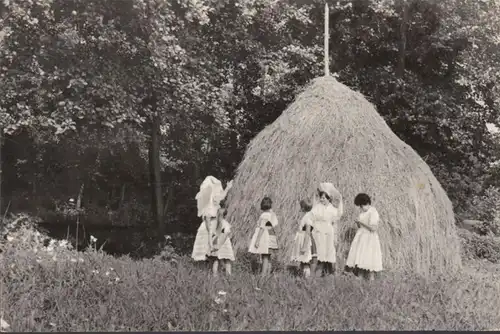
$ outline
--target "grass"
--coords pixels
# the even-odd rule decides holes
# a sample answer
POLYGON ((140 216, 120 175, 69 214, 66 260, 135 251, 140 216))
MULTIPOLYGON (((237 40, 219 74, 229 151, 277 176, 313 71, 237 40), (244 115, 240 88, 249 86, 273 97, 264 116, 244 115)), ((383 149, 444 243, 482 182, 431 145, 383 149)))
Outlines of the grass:
POLYGON ((192 263, 188 257, 175 257, 169 260, 158 258, 136 261, 126 257, 117 258, 92 250, 79 253, 53 244, 34 246, 24 231, 16 235, 16 239, 4 243, 0 254, 1 278, 0 312, 12 331, 92 331, 259 330, 480 330, 500 328, 500 266, 476 261, 458 276, 428 279, 400 275, 396 273, 386 273, 376 282, 362 281, 350 276, 339 275, 334 277, 309 280, 295 277, 282 270, 262 281, 251 272, 246 262, 235 263, 232 277, 211 278, 204 267, 192 263), (262 291, 254 289, 258 284, 262 291))

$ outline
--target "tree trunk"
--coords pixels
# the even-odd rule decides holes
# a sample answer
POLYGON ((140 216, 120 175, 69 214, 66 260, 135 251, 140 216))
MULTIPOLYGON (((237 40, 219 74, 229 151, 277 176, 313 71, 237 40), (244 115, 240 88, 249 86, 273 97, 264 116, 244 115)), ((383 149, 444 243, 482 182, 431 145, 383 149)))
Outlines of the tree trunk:
POLYGON ((402 13, 402 19, 400 27, 400 36, 398 64, 396 73, 398 78, 402 78, 404 76, 405 66, 405 60, 407 44, 407 40, 406 36, 408 28, 409 15, 409 11, 410 7, 409 1, 405 0, 400 0, 401 7, 402 13))
POLYGON ((174 187, 175 186, 171 183, 168 188, 168 191, 166 195, 165 193, 165 200, 163 208, 163 217, 165 217, 168 210, 170 206, 170 204, 173 198, 174 187))
POLYGON ((151 123, 151 136, 149 148, 149 161, 150 175, 152 190, 152 206, 157 227, 162 231, 163 227, 163 197, 161 181, 161 173, 160 150, 160 118, 155 109, 153 107, 154 112, 151 123))

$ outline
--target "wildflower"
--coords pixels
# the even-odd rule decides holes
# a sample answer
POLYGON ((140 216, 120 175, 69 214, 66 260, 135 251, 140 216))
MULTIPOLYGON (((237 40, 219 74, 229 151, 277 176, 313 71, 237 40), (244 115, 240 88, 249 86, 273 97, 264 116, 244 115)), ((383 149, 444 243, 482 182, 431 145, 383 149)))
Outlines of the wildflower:
POLYGON ((214 300, 216 304, 220 304, 224 301, 220 298, 218 297, 214 300))
POLYGON ((106 271, 105 274, 105 276, 109 276, 110 272, 108 271, 106 271))
POLYGON ((169 241, 171 238, 171 236, 167 235, 164 236, 164 237, 166 241, 169 241))
POLYGON ((74 263, 78 262, 77 261, 75 258, 71 258, 70 261, 74 263))
POLYGON ((90 241, 91 243, 95 243, 98 239, 91 235, 90 237, 90 241))
POLYGON ((95 274, 99 274, 99 271, 97 270, 92 270, 92 273, 95 274))
POLYGON ((117 277, 115 278, 115 282, 117 282, 121 280, 119 279, 121 278, 117 277))
POLYGON ((78 261, 82 263, 84 262, 84 259, 83 258, 79 258, 78 261))
POLYGON ((56 324, 51 322, 48 324, 53 327, 56 327, 56 324))
POLYGON ((59 240, 59 245, 60 247, 64 247, 68 245, 68 241, 66 240, 61 240, 60 242, 59 240))
POLYGON ((224 310, 221 312, 226 313, 229 311, 227 309, 222 309, 224 310))
POLYGON ((14 239, 12 236, 8 235, 7 237, 7 241, 12 242, 14 239))
POLYGON ((0 319, 0 329, 3 330, 7 330, 11 327, 10 326, 3 318, 2 316, 0 319))
POLYGON ((227 293, 225 291, 221 290, 219 292, 218 290, 218 295, 221 296, 225 296, 227 293))
POLYGON ((57 257, 54 255, 52 258, 53 261, 57 261, 57 257))

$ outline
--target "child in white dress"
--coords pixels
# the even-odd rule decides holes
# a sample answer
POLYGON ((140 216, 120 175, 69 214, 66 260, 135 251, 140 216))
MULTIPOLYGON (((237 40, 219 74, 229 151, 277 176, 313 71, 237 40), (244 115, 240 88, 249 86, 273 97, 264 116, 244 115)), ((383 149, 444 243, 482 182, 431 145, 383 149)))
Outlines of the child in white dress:
POLYGON ((219 261, 224 263, 227 275, 231 273, 231 261, 235 259, 233 250, 229 235, 231 228, 229 223, 225 220, 226 209, 220 207, 220 203, 225 197, 232 183, 228 183, 227 189, 223 189, 220 181, 210 175, 204 181, 200 187, 200 191, 196 196, 198 207, 198 216, 202 216, 203 220, 198 229, 192 252, 192 258, 196 261, 207 261, 212 262, 212 270, 215 277, 218 273, 219 261))
POLYGON ((322 273, 334 274, 336 259, 336 236, 337 224, 343 213, 343 208, 342 197, 338 190, 330 183, 321 183, 318 188, 319 203, 315 204, 311 210, 313 218, 313 230, 312 235, 316 244, 317 250, 317 256, 313 256, 312 265, 313 273, 317 264, 322 273), (337 209, 332 203, 335 196, 339 198, 339 205, 337 209))
POLYGON ((367 273, 368 280, 374 280, 375 273, 383 270, 382 261, 382 254, 380 241, 377 229, 379 222, 379 215, 377 211, 371 204, 371 199, 367 194, 361 193, 356 196, 354 202, 356 206, 360 207, 361 212, 356 223, 358 228, 350 248, 346 264, 349 269, 360 269, 367 273))
POLYGON ((312 259, 312 254, 316 255, 315 245, 311 234, 313 221, 311 212, 312 204, 309 199, 299 201, 301 210, 304 214, 299 223, 299 229, 296 234, 292 251, 291 261, 300 263, 300 267, 305 277, 309 277, 311 273, 310 263, 312 259))
POLYGON ((264 197, 261 202, 261 210, 263 211, 259 219, 253 236, 250 242, 249 252, 255 254, 260 254, 262 258, 262 277, 271 273, 271 264, 270 259, 272 250, 278 249, 278 246, 276 236, 275 229, 278 224, 278 220, 276 215, 272 210, 272 200, 268 197, 264 197))

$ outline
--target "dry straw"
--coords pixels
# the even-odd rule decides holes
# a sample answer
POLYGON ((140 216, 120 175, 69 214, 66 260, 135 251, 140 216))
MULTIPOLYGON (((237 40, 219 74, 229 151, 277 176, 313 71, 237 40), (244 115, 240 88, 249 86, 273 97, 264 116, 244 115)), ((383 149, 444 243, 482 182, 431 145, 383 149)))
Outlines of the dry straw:
POLYGON ((359 212, 352 202, 358 192, 368 193, 381 216, 380 232, 385 269, 410 271, 423 274, 451 272, 461 268, 460 245, 456 231, 454 215, 451 202, 428 166, 418 154, 395 135, 375 109, 363 96, 328 75, 314 80, 283 113, 276 121, 265 128, 250 142, 243 160, 238 168, 233 187, 228 195, 228 216, 233 226, 235 247, 241 252, 246 252, 260 212, 260 201, 265 196, 271 197, 280 222, 277 232, 281 249, 277 253, 280 262, 288 263, 293 239, 300 218, 299 201, 305 197, 314 195, 318 184, 322 182, 332 182, 344 197, 345 212, 338 229, 338 258, 341 266, 347 254, 353 236, 354 222, 359 212))

